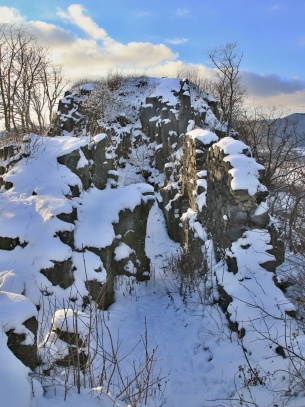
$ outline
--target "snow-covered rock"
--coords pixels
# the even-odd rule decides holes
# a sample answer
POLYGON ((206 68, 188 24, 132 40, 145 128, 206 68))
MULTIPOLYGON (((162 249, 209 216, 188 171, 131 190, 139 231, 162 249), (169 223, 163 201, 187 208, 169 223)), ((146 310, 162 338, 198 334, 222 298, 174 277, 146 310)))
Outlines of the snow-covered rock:
MULTIPOLYGON (((209 390, 212 399, 234 390, 235 355, 239 364, 243 353, 236 350, 238 341, 243 340, 244 349, 253 353, 261 323, 257 323, 261 310, 271 313, 276 321, 269 332, 284 332, 283 315, 291 315, 294 309, 274 283, 276 235, 270 235, 268 210, 265 200, 267 191, 260 181, 261 166, 252 158, 249 148, 239 140, 225 136, 225 129, 218 121, 217 103, 185 80, 162 78, 131 78, 122 80, 111 92, 104 83, 83 85, 68 92, 59 104, 58 127, 52 130, 53 137, 26 136, 18 163, 1 154, 3 165, 0 195, 0 290, 5 326, 25 336, 24 341, 33 343, 33 334, 22 325, 25 316, 36 316, 36 305, 39 310, 38 318, 46 335, 38 348, 44 370, 55 373, 58 366, 74 366, 78 352, 82 352, 82 370, 86 368, 88 354, 83 349, 92 332, 88 333, 93 308, 98 316, 101 309, 107 311, 107 322, 116 332, 121 325, 127 334, 124 340, 133 347, 134 329, 139 330, 139 320, 148 314, 155 323, 153 336, 165 341, 161 347, 167 363, 172 366, 167 353, 175 358, 184 340, 204 356, 198 366, 185 348, 178 364, 184 369, 185 359, 191 359, 197 376, 216 386, 209 390), (205 325, 214 328, 221 320, 228 336, 229 327, 234 331, 235 345, 223 339, 205 339, 209 345, 197 344, 179 329, 176 342, 174 320, 169 323, 173 332, 166 332, 166 315, 174 316, 169 310, 171 298, 178 297, 162 287, 167 276, 163 272, 167 259, 179 246, 207 272, 199 286, 203 300, 194 313, 203 317, 205 325), (233 349, 234 356, 229 360, 230 376, 225 384, 218 365, 226 348, 233 349), (133 292, 138 303, 126 308, 127 300, 133 292), (165 332, 156 327, 160 318, 165 332), (138 282, 149 280, 151 271, 153 279, 145 285, 138 282), (171 340, 174 345, 172 350, 165 344, 171 340), (82 342, 76 345, 76 321, 78 339, 82 342), (206 312, 211 313, 212 319, 207 318, 206 312)), ((288 368, 272 345, 265 351, 263 343, 258 349, 254 359, 269 369, 267 360, 277 355, 277 369, 288 368)), ((175 371, 171 405, 185 406, 185 387, 175 371)), ((22 370, 21 384, 24 388, 25 401, 18 405, 28 407, 30 399, 26 371, 22 370)), ((182 315, 175 314, 184 327, 199 326, 182 315)), ((204 402, 197 388, 195 406, 204 402)), ((104 339, 93 344, 97 355, 104 339)), ((5 358, 11 358, 4 338, 5 358)), ((195 383, 200 379, 193 377, 192 368, 188 371, 195 383)), ((273 319, 266 316, 264 321, 271 324, 273 319)))

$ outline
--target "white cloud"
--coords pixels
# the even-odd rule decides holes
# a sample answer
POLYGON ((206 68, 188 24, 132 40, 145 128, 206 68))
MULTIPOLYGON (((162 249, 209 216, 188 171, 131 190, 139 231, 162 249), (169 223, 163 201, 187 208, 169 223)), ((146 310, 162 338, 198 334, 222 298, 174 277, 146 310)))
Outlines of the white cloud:
POLYGON ((70 5, 67 12, 59 11, 58 15, 68 20, 80 28, 90 36, 91 40, 86 40, 78 38, 74 43, 72 48, 67 50, 67 54, 65 60, 72 62, 77 60, 77 54, 79 54, 80 60, 84 60, 87 66, 99 66, 111 65, 128 67, 132 66, 141 68, 161 63, 167 59, 171 60, 177 57, 170 49, 163 44, 157 44, 138 42, 132 42, 125 44, 116 41, 108 36, 107 32, 96 24, 91 18, 84 15, 85 9, 80 5, 70 5))
POLYGON ((183 44, 189 41, 188 40, 187 38, 174 38, 172 39, 166 39, 165 42, 170 44, 177 45, 183 44))
POLYGON ((70 32, 58 26, 41 21, 32 21, 26 24, 28 29, 37 39, 38 37, 40 42, 52 48, 59 47, 66 47, 73 44, 76 40, 76 36, 70 32))
POLYGON ((182 7, 184 8, 178 8, 176 11, 176 15, 180 17, 182 17, 190 14, 190 10, 186 7, 182 7))
POLYGON ((60 17, 68 20, 83 30, 90 38, 80 38, 76 34, 57 25, 47 23, 43 21, 27 21, 22 18, 16 9, 0 7, 0 16, 5 14, 8 17, 6 22, 15 21, 22 23, 25 28, 37 37, 42 44, 47 46, 52 54, 56 62, 62 65, 68 77, 72 78, 89 77, 97 77, 104 74, 112 67, 128 69, 133 71, 138 70, 143 72, 149 67, 157 65, 162 65, 177 58, 177 54, 173 53, 170 48, 163 44, 154 44, 147 42, 132 42, 125 44, 116 41, 108 36, 107 32, 96 24, 91 18, 84 15, 85 9, 79 5, 70 5, 67 11, 58 11, 60 17))
POLYGON ((85 9, 82 5, 78 4, 73 4, 68 7, 67 12, 58 9, 57 14, 61 17, 68 20, 80 28, 92 38, 97 40, 102 38, 102 40, 107 38, 107 34, 105 30, 101 28, 89 17, 84 15, 85 9))
MULTIPOLYGON (((72 79, 87 78, 95 78, 105 74, 112 68, 117 68, 132 74, 145 74, 153 76, 163 76, 176 77, 181 68, 189 69, 196 69, 203 77, 211 77, 211 70, 203 65, 184 64, 176 59, 178 55, 173 53, 171 49, 165 45, 139 42, 132 42, 125 44, 116 41, 108 36, 105 30, 97 25, 90 17, 84 16, 84 7, 72 5, 67 11, 60 11, 61 18, 67 18, 85 31, 89 38, 80 38, 76 34, 57 25, 47 23, 43 21, 26 21, 16 8, 0 7, 0 22, 22 23, 24 27, 37 37, 41 43, 49 48, 56 62, 62 64, 67 76, 72 79)), ((284 79, 277 75, 261 75, 251 72, 243 73, 245 83, 249 90, 249 101, 262 105, 268 106, 282 105, 294 112, 305 112, 305 84, 297 78, 284 79)), ((177 44, 186 42, 184 38, 176 38, 167 42, 173 41, 177 44)))
POLYGON ((12 7, 8 7, 5 6, 1 7, 0 8, 0 23, 19 23, 23 22, 24 19, 23 18, 18 10, 12 7))

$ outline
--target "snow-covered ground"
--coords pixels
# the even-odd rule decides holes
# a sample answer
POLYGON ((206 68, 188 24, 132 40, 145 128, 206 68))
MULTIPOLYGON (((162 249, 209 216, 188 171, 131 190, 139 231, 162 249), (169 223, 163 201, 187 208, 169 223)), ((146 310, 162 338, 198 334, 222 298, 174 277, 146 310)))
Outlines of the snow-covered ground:
MULTIPOLYGON (((237 334, 230 331, 225 317, 217 306, 209 304, 203 305, 195 293, 188 298, 187 305, 183 302, 170 275, 164 272, 164 265, 170 254, 177 251, 178 245, 168 238, 163 214, 156 205, 152 209, 149 218, 146 245, 147 253, 152 262, 154 272, 150 281, 144 283, 128 282, 123 276, 117 281, 116 301, 105 313, 115 343, 120 339, 122 354, 130 354, 128 360, 137 360, 142 357, 143 349, 137 345, 144 333, 146 323, 150 351, 157 346, 155 371, 163 378, 156 396, 156 406, 179 407, 193 406, 191 407, 239 405, 237 389, 241 392, 242 379, 240 373, 241 367, 246 370, 246 360, 237 334)), ((71 406, 108 407, 116 405, 110 395, 101 394, 99 390, 81 389, 81 395, 77 394, 75 387, 69 390, 65 401, 62 387, 52 388, 44 395, 38 384, 34 383, 33 392, 35 396, 29 405, 32 390, 26 378, 26 369, 10 352, 6 347, 1 346, 1 366, 10 366, 10 373, 1 367, 0 387, 1 406, 6 407, 14 406, 23 407, 56 407, 71 406)), ((269 392, 262 386, 252 386, 252 400, 248 399, 243 405, 274 406, 273 398, 277 398, 277 393, 269 392)), ((304 406, 304 399, 295 399, 290 403, 277 405, 304 406)), ((123 402, 117 402, 121 407, 123 402)))
MULTIPOLYGON (((150 350, 157 346, 156 359, 158 360, 156 368, 164 379, 160 385, 160 404, 169 407, 191 407, 239 405, 237 390, 242 393, 242 379, 240 375, 241 366, 246 372, 247 367, 241 344, 236 333, 232 333, 228 327, 227 320, 217 306, 208 304, 204 306, 195 293, 189 297, 187 305, 182 301, 172 277, 164 272, 164 265, 170 254, 178 251, 178 245, 170 240, 167 233, 163 214, 155 204, 150 214, 147 237, 147 252, 154 267, 154 273, 150 281, 143 283, 135 283, 130 291, 130 283, 122 281, 116 293, 116 301, 107 312, 108 324, 115 337, 122 341, 123 353, 135 349, 131 358, 137 360, 142 352, 135 347, 144 332, 145 320, 147 325, 150 350)), ((261 386, 253 386, 252 391, 253 399, 245 397, 244 405, 271 406, 276 405, 277 394, 261 386)), ((103 398, 98 400, 95 393, 82 392, 81 396, 76 396, 73 390, 66 400, 75 406, 81 406, 84 401, 90 406, 108 406, 103 398)), ((42 398, 37 402, 37 407, 59 406, 64 405, 62 399, 49 394, 50 399, 42 398)), ((287 399, 282 405, 304 406, 304 399, 294 399, 290 404, 287 399)))

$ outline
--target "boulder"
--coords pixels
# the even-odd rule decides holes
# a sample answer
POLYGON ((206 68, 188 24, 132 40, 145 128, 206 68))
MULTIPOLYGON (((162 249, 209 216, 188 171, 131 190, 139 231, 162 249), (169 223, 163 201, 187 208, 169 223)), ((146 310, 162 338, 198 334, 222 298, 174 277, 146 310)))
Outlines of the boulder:
POLYGON ((73 284, 74 280, 72 263, 71 259, 70 259, 59 262, 60 261, 52 261, 54 265, 53 267, 45 269, 41 269, 40 272, 47 277, 50 282, 55 286, 58 285, 62 288, 65 289, 69 287, 73 284))

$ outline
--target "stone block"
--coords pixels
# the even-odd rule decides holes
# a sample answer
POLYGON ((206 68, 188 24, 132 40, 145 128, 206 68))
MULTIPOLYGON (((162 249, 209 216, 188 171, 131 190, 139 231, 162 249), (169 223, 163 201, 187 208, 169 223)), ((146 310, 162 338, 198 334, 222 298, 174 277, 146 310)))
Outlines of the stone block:
POLYGON ((52 261, 54 266, 47 269, 41 269, 40 272, 47 277, 50 282, 55 286, 58 285, 62 288, 65 289, 71 286, 74 281, 74 277, 73 272, 72 263, 71 259, 60 262, 56 261, 52 261))

